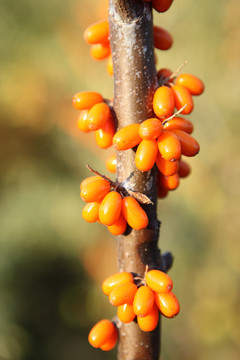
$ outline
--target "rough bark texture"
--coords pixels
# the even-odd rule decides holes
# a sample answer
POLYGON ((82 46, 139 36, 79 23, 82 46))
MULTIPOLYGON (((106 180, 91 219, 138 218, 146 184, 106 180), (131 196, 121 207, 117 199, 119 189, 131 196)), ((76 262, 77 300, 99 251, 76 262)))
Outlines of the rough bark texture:
MULTIPOLYGON (((114 79, 114 109, 119 128, 134 123, 139 123, 152 116, 152 100, 154 91, 157 86, 157 80, 154 59, 152 16, 152 11, 150 3, 133 0, 110 0, 109 15, 111 49, 113 57, 114 79)), ((136 231, 132 230, 123 236, 119 236, 117 240, 119 271, 130 271, 143 277, 146 265, 150 267, 161 267, 161 257, 157 245, 159 234, 159 224, 156 213, 157 195, 157 172, 155 166, 151 171, 144 173, 137 170, 135 164, 135 153, 133 149, 117 153, 117 181, 123 183, 125 187, 143 193, 149 197, 154 205, 148 205, 142 206, 149 216, 149 225, 147 229, 136 231)), ((119 360, 158 360, 160 351, 160 320, 159 325, 155 331, 143 333, 135 322, 121 325, 119 330, 120 336, 118 355, 119 360)))

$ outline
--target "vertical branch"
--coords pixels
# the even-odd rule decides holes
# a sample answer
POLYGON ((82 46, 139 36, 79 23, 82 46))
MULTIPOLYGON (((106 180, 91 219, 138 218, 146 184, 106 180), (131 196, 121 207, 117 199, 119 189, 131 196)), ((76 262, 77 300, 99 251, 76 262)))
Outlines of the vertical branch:
MULTIPOLYGON (((114 109, 119 128, 135 123, 139 123, 152 116, 152 104, 153 94, 157 86, 157 81, 154 58, 152 12, 150 2, 139 2, 135 0, 110 0, 109 12, 110 38, 114 72, 114 109)), ((135 165, 135 151, 131 149, 126 151, 118 152, 117 173, 117 180, 133 190, 146 194, 150 198, 154 205, 145 205, 144 209, 147 213, 149 220, 149 228, 138 231, 133 230, 127 235, 119 236, 117 242, 119 271, 127 271, 136 273, 143 277, 146 265, 152 267, 161 266, 160 252, 157 246, 159 231, 159 224, 156 213, 157 197, 157 172, 156 167, 147 172, 140 172, 135 165)), ((118 355, 120 360, 157 360, 160 352, 160 325, 153 332, 142 332, 136 322, 128 324, 123 324, 119 330, 120 336, 118 355)))

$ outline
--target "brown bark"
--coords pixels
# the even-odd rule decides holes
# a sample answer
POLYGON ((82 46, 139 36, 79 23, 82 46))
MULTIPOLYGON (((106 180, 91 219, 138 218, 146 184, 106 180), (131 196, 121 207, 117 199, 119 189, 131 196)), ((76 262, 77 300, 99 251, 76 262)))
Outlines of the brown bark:
MULTIPOLYGON (((154 59, 152 15, 151 5, 147 2, 132 0, 110 0, 109 12, 110 36, 114 73, 114 109, 119 128, 134 123, 139 123, 152 116, 152 102, 153 94, 157 86, 157 80, 154 59)), ((157 245, 159 234, 159 224, 156 213, 157 197, 157 171, 155 166, 150 172, 140 172, 136 168, 134 159, 135 155, 134 149, 118 152, 117 157, 117 180, 127 188, 143 193, 150 198, 153 204, 143 206, 149 217, 149 228, 138 231, 132 230, 117 239, 119 271, 128 271, 143 276, 146 266, 161 268, 161 257, 157 245)), ((119 360, 158 360, 160 351, 160 321, 156 331, 148 332, 141 331, 136 322, 121 325, 119 330, 120 336, 118 355, 119 360)))

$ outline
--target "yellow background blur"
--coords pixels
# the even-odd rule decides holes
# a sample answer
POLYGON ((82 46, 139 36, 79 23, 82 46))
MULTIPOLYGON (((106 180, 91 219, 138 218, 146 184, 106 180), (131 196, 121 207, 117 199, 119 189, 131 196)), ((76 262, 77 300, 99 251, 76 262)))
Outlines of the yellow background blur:
MULTIPOLYGON (((79 183, 87 176, 86 163, 105 173, 104 162, 109 151, 103 151, 96 147, 93 135, 81 135, 76 126, 77 111, 72 108, 71 99, 76 92, 87 90, 99 91, 106 97, 113 97, 112 79, 105 73, 106 62, 96 63, 90 58, 88 46, 84 43, 82 33, 88 25, 107 16, 107 1, 47 0, 0 1, 0 63, 0 106, 1 110, 0 135, 0 197, 0 360, 116 359, 116 352, 103 353, 90 347, 87 341, 88 330, 101 318, 115 316, 115 311, 101 292, 101 281, 116 270, 116 257, 115 240, 98 224, 89 225, 80 218, 83 204, 79 198, 79 183)), ((240 252, 239 235, 240 155, 239 118, 240 6, 238 0, 201 1, 183 0, 174 3, 166 14, 154 14, 154 22, 170 31, 174 38, 174 45, 170 51, 158 52, 158 68, 167 67, 174 70, 187 58, 188 64, 184 70, 200 77, 206 85, 205 94, 195 100, 195 110, 190 117, 195 127, 194 135, 201 145, 200 155, 190 161, 193 174, 187 179, 182 180, 180 188, 159 203, 159 218, 162 222, 160 246, 163 251, 171 250, 176 260, 170 274, 173 278, 175 291, 181 303, 181 314, 174 320, 163 319, 162 359, 235 360, 240 359, 240 252)))

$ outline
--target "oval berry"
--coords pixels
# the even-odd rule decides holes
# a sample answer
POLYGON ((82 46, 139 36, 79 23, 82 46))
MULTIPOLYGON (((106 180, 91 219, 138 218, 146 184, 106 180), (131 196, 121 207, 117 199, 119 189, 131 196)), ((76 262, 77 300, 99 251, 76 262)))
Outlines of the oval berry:
POLYGON ((109 230, 111 234, 116 235, 121 235, 125 232, 127 225, 127 223, 125 219, 121 213, 118 219, 113 225, 109 226, 108 225, 108 230, 109 230))
POLYGON ((122 213, 125 219, 130 226, 135 230, 140 230, 147 227, 148 223, 148 219, 147 215, 140 205, 137 200, 130 196, 123 198, 122 205, 122 213))
POLYGON ((191 113, 194 107, 192 96, 188 89, 180 85, 173 85, 172 88, 173 94, 174 92, 175 107, 179 110, 185 105, 187 106, 180 112, 183 114, 187 114, 191 113))
POLYGON ((190 135, 180 130, 172 130, 172 131, 177 137, 178 138, 181 145, 181 151, 182 155, 184 155, 190 157, 197 155, 199 153, 200 147, 199 143, 190 135))
POLYGON ((164 121, 163 128, 165 130, 170 130, 178 129, 190 134, 193 132, 193 126, 192 122, 186 119, 178 117, 174 117, 174 118, 165 122, 164 121))
POLYGON ((102 290, 105 295, 110 295, 114 288, 128 283, 133 283, 133 277, 131 273, 127 272, 120 272, 115 274, 114 274, 105 279, 102 285, 102 290))
POLYGON ((119 306, 117 311, 118 319, 124 323, 129 323, 134 320, 135 316, 136 316, 133 309, 133 305, 129 304, 124 304, 120 306, 119 306))
POLYGON ((109 226, 113 225, 118 219, 121 213, 122 205, 122 198, 120 194, 119 193, 115 191, 111 191, 104 197, 101 203, 99 210, 99 219, 102 224, 109 226))
POLYGON ((100 61, 106 58, 110 55, 111 51, 110 46, 108 42, 104 43, 100 43, 92 45, 90 50, 90 54, 93 59, 96 60, 100 61))
POLYGON ((154 291, 160 293, 167 293, 171 291, 173 286, 173 283, 171 278, 165 273, 159 270, 151 270, 147 272, 145 279, 147 285, 154 291))
POLYGON ((88 110, 81 110, 81 111, 78 117, 77 124, 78 129, 85 133, 89 133, 91 131, 88 125, 88 110))
POLYGON ((115 330, 114 329, 115 327, 112 322, 106 319, 102 319, 104 320, 99 321, 91 330, 89 334, 88 339, 89 342, 93 347, 98 348, 108 341, 110 337, 111 337, 115 330))
POLYGON ((163 69, 160 69, 157 73, 158 80, 161 82, 162 81, 166 79, 172 75, 172 71, 170 69, 166 68, 161 68, 163 69))
POLYGON ((158 26, 153 26, 153 27, 154 47, 160 50, 167 50, 172 46, 173 40, 173 39, 170 33, 164 29, 158 26))
POLYGON ((175 84, 183 86, 188 89, 191 94, 196 96, 202 94, 204 90, 204 85, 202 81, 197 77, 191 74, 189 74, 185 73, 178 76, 177 76, 175 84))
POLYGON ((127 126, 126 126, 117 131, 113 138, 113 144, 118 151, 125 150, 127 150, 134 147, 140 143, 142 139, 141 138, 139 134, 139 130, 140 124, 132 124, 127 126))
POLYGON ((139 130, 139 134, 142 139, 151 140, 157 139, 160 135, 163 129, 163 126, 160 120, 156 118, 151 118, 144 121, 140 124, 139 130))
POLYGON ((155 293, 155 302, 161 313, 165 316, 169 318, 175 317, 179 312, 180 310, 180 306, 177 298, 173 292, 168 292, 170 293, 163 294, 155 293))
POLYGON ((160 118, 168 117, 172 115, 173 115, 175 103, 174 100, 174 94, 171 88, 170 88, 166 86, 162 86, 158 88, 154 94, 153 101, 153 109, 155 114, 160 118))
POLYGON ((112 173, 115 173, 116 171, 117 162, 117 158, 116 154, 110 156, 106 159, 105 164, 105 165, 108 171, 112 173))
POLYGON ((141 330, 146 332, 153 331, 157 326, 159 318, 159 312, 157 306, 154 304, 152 309, 148 315, 144 317, 142 317, 138 316, 137 318, 138 324, 141 330))
POLYGON ((163 188, 167 190, 175 190, 179 185, 179 177, 178 173, 176 173, 170 176, 161 175, 160 183, 163 188))
POLYGON ((147 171, 151 170, 155 163, 158 152, 158 145, 156 141, 157 140, 147 140, 145 139, 141 141, 141 142, 138 146, 135 157, 135 163, 138 170, 143 171, 147 171))
POLYGON ((173 1, 174 0, 152 0, 152 5, 155 10, 159 12, 163 12, 167 11, 170 7, 173 1))
POLYGON ((168 161, 174 161, 179 159, 181 155, 181 147, 180 142, 177 137, 173 132, 165 130, 161 134, 157 141, 159 150, 160 153, 163 158, 168 161))
POLYGON ((156 164, 159 170, 163 175, 168 176, 174 175, 174 174, 178 172, 179 166, 179 161, 168 161, 163 158, 159 152, 156 159, 156 164))
POLYGON ((72 101, 73 106, 78 110, 82 110, 89 109, 93 106, 98 103, 100 103, 104 100, 103 99, 102 95, 96 92, 79 92, 75 94, 72 101))
POLYGON ((84 220, 90 223, 93 223, 99 220, 99 211, 100 203, 98 202, 90 202, 85 205, 82 211, 82 216, 84 220))
POLYGON ((154 302, 154 292, 147 286, 140 286, 137 291, 134 298, 133 305, 134 313, 138 316, 143 316, 143 317, 148 315, 152 309, 154 302))
POLYGON ((104 343, 101 347, 100 345, 100 349, 104 351, 108 351, 112 350, 115 346, 117 342, 118 338, 118 331, 116 327, 114 325, 114 329, 113 333, 106 343, 104 343))
POLYGON ((83 201, 88 202, 98 202, 102 200, 107 194, 110 190, 110 183, 104 179, 102 178, 97 178, 97 177, 91 181, 87 182, 86 185, 82 186, 82 188, 80 192, 80 195, 83 201))
POLYGON ((115 287, 111 293, 110 292, 109 299, 110 303, 114 306, 119 306, 125 304, 125 303, 132 304, 135 294, 137 290, 137 286, 133 283, 126 283, 128 284, 121 285, 117 287, 115 287))
POLYGON ((183 160, 180 160, 178 173, 180 178, 184 178, 188 176, 191 172, 191 168, 190 165, 183 160))
POLYGON ((95 134, 95 139, 97 144, 100 148, 105 149, 111 146, 112 145, 113 137, 115 133, 115 128, 113 123, 112 118, 106 122, 103 127, 96 131, 95 134))
POLYGON ((105 124, 110 118, 110 110, 107 104, 103 103, 97 103, 99 104, 95 104, 89 111, 88 116, 88 126, 90 130, 97 130, 103 127, 105 124))
POLYGON ((84 37, 85 41, 89 44, 95 44, 104 42, 108 39, 109 35, 109 25, 108 21, 99 21, 89 26, 84 32, 84 37))
POLYGON ((80 185, 80 190, 81 190, 89 183, 96 180, 97 179, 101 179, 102 177, 97 175, 93 175, 93 176, 88 177, 83 180, 80 185))

